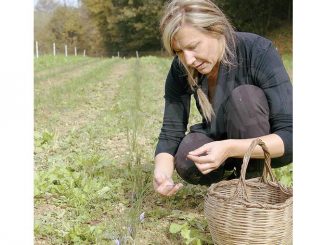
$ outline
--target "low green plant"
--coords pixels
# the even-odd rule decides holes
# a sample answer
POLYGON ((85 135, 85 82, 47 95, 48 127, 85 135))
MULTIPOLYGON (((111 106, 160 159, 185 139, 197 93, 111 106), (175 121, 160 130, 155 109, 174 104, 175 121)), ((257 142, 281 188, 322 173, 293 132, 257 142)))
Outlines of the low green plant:
POLYGON ((207 232, 207 225, 206 220, 201 220, 197 219, 190 214, 190 215, 186 216, 186 218, 184 222, 180 224, 178 223, 171 223, 169 227, 169 231, 172 235, 181 237, 183 240, 185 244, 190 245, 188 244, 194 245, 213 244, 212 240, 210 236, 207 232))
POLYGON ((292 163, 290 164, 280 168, 273 169, 273 173, 274 173, 278 181, 285 186, 289 187, 293 186, 293 165, 292 163))
POLYGON ((34 140, 35 146, 37 149, 44 148, 51 143, 51 142, 54 138, 55 134, 52 132, 47 131, 49 130, 43 130, 45 131, 41 132, 36 131, 34 134, 34 140))

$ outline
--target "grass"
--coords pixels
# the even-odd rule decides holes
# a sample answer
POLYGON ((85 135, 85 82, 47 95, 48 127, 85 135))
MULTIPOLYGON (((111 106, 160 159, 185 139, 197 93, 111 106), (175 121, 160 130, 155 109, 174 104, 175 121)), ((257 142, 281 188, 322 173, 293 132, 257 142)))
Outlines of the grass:
POLYGON ((55 68, 70 67, 75 64, 76 64, 80 65, 81 63, 89 61, 93 59, 94 58, 89 57, 77 56, 72 56, 66 57, 62 55, 58 55, 54 56, 50 55, 45 55, 43 56, 39 56, 39 58, 34 59, 34 71, 37 73, 41 71, 48 70, 55 68))
MULTIPOLYGON (((154 152, 162 121, 164 81, 172 59, 152 57, 143 57, 138 60, 134 58, 124 60, 117 58, 107 59, 80 57, 58 57, 54 58, 49 56, 35 60, 35 168, 34 196, 35 204, 35 222, 34 226, 35 244, 116 244, 117 239, 123 244, 184 244, 188 242, 192 244, 212 244, 208 233, 207 224, 203 214, 203 200, 207 188, 188 184, 176 195, 170 198, 163 197, 154 192, 152 185, 153 161, 154 152)), ((292 185, 292 165, 274 171, 282 183, 292 185)), ((192 102, 190 124, 201 120, 192 102)), ((181 182, 180 178, 175 174, 174 181, 181 182)), ((284 60, 292 67, 291 58, 284 60)))

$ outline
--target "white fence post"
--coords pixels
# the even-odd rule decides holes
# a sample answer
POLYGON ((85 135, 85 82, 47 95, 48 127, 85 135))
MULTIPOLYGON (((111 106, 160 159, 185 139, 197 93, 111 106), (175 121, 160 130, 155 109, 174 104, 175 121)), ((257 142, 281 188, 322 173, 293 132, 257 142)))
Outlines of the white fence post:
POLYGON ((136 51, 136 57, 139 58, 138 51, 136 51))
POLYGON ((117 52, 118 58, 120 57, 119 52, 120 51, 117 52))
POLYGON ((36 58, 40 57, 39 56, 38 51, 38 43, 37 40, 35 45, 36 45, 35 49, 36 47, 36 58))
POLYGON ((84 52, 83 56, 86 56, 86 50, 84 48, 84 52))
POLYGON ((54 57, 56 54, 56 50, 55 43, 53 43, 53 53, 54 57))
POLYGON ((77 48, 75 46, 75 56, 77 56, 77 48))
POLYGON ((65 55, 67 58, 68 54, 67 49, 67 45, 65 45, 65 55))

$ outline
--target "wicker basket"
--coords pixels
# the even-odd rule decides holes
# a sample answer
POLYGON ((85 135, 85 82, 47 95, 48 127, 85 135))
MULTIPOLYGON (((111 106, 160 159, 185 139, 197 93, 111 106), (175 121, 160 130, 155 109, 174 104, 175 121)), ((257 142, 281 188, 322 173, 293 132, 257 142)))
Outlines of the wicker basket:
POLYGON ((258 138, 253 141, 244 157, 241 172, 240 178, 221 182, 211 185, 206 196, 204 212, 207 219, 209 228, 214 244, 222 245, 237 244, 251 244, 264 244, 279 245, 292 244, 292 213, 293 197, 292 188, 287 188, 278 183, 271 169, 270 161, 270 155, 266 146, 261 139, 258 138), (246 171, 250 157, 254 149, 259 144, 264 150, 265 163, 262 177, 245 180, 246 171), (268 179, 268 174, 271 179, 268 179))

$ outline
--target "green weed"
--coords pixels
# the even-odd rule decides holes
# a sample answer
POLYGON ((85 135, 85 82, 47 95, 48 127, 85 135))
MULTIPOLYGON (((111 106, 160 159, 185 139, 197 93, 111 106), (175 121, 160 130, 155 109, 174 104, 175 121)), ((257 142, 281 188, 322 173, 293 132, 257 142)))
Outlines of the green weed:
POLYGON ((213 244, 212 240, 209 235, 208 232, 208 225, 206 220, 198 218, 196 215, 189 213, 190 214, 185 214, 178 212, 175 215, 177 216, 179 220, 182 220, 182 222, 175 223, 171 223, 169 228, 169 232, 174 236, 178 236, 182 238, 185 244, 199 245, 206 244, 213 244))

